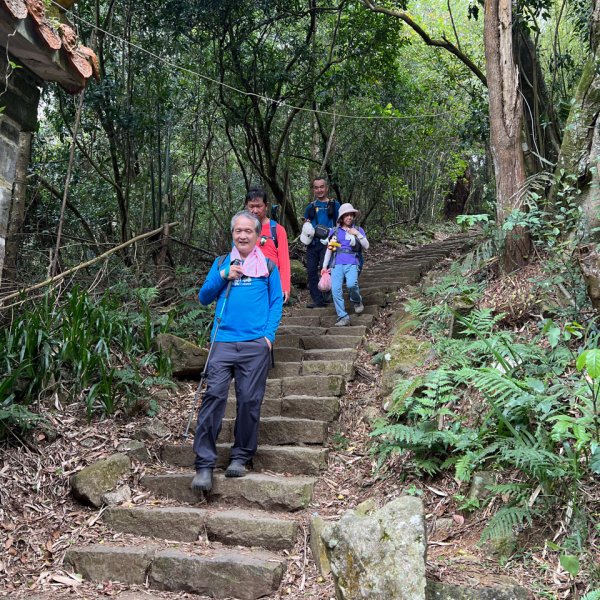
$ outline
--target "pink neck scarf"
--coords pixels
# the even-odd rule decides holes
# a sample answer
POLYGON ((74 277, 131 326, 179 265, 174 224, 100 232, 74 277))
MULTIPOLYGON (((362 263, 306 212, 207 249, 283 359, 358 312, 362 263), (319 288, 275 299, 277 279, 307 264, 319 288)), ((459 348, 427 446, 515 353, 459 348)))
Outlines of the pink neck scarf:
POLYGON ((246 259, 242 259, 238 249, 234 246, 230 254, 230 262, 237 259, 243 263, 242 269, 243 275, 250 277, 269 277, 269 272, 265 256, 259 248, 255 246, 246 259))

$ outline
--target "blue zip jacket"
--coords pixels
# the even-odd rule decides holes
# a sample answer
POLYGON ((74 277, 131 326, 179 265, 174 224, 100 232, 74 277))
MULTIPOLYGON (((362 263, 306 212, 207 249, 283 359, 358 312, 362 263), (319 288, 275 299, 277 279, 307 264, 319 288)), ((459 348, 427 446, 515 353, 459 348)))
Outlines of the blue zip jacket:
POLYGON ((273 344, 282 314, 283 296, 279 273, 276 266, 268 277, 243 277, 239 280, 234 280, 223 312, 216 338, 214 338, 218 318, 223 308, 228 282, 222 278, 219 271, 228 268, 230 264, 230 256, 227 257, 219 270, 217 257, 214 262, 198 295, 201 304, 208 305, 217 299, 211 337, 214 341, 225 342, 250 341, 266 336, 273 344))

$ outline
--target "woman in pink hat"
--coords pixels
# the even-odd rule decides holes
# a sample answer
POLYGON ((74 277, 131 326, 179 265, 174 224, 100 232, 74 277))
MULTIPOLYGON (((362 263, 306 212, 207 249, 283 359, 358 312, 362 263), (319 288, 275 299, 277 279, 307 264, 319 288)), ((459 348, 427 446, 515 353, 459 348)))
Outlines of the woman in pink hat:
POLYGON ((332 294, 338 319, 334 326, 346 326, 350 324, 350 318, 345 309, 342 286, 345 281, 355 313, 360 314, 364 309, 358 283, 359 271, 362 251, 369 249, 369 243, 363 229, 354 225, 355 220, 359 213, 350 203, 345 203, 340 207, 336 227, 331 229, 329 233, 329 245, 325 256, 322 274, 329 269, 331 273, 332 289, 332 294))

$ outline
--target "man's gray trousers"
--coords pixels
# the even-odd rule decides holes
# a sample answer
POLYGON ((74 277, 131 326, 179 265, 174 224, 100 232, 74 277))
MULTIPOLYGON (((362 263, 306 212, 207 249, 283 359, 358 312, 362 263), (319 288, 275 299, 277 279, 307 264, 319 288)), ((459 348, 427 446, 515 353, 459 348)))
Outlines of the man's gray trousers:
POLYGON ((230 456, 230 460, 236 459, 246 463, 254 456, 257 448, 261 405, 263 400, 270 361, 270 351, 265 337, 255 340, 239 342, 215 342, 207 370, 207 387, 203 397, 198 416, 193 448, 196 455, 195 468, 214 468, 217 456, 216 443, 221 427, 226 408, 229 388, 232 376, 235 380, 235 387, 237 402, 235 427, 234 431, 235 439, 230 456))

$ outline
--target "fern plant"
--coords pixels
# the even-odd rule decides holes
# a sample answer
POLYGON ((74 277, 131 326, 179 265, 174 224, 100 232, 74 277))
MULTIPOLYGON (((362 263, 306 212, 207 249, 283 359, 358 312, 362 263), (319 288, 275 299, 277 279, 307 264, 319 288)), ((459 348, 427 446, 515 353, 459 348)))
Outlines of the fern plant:
POLYGON ((380 464, 391 454, 410 451, 415 470, 431 475, 439 472, 452 456, 455 449, 462 448, 479 447, 478 433, 462 424, 462 419, 452 410, 459 397, 455 392, 458 384, 452 372, 440 368, 429 373, 425 378, 418 378, 402 382, 395 388, 388 423, 374 430, 371 435, 377 439, 376 451, 379 455, 380 464), (399 423, 400 418, 405 422, 399 423))
MULTIPOLYGON (((468 482, 478 468, 505 470, 518 474, 518 482, 490 487, 493 493, 502 495, 504 504, 484 530, 483 539, 502 537, 514 530, 529 526, 535 518, 552 510, 562 503, 578 510, 577 481, 587 473, 600 471, 598 403, 600 396, 600 350, 586 350, 579 359, 576 366, 586 377, 577 376, 572 369, 575 357, 568 343, 582 337, 579 325, 568 324, 557 332, 555 325, 544 323, 539 334, 530 344, 515 340, 513 332, 498 330, 499 317, 486 310, 473 310, 468 317, 459 317, 465 335, 463 339, 441 340, 435 345, 442 366, 424 376, 400 382, 396 388, 387 421, 372 433, 381 464, 393 453, 407 454, 416 471, 430 475, 453 467, 457 480, 468 482), (476 424, 458 410, 464 399, 473 397, 484 400, 476 424)), ((431 316, 422 305, 413 304, 415 314, 431 316)))

